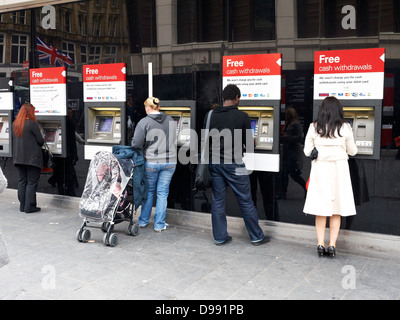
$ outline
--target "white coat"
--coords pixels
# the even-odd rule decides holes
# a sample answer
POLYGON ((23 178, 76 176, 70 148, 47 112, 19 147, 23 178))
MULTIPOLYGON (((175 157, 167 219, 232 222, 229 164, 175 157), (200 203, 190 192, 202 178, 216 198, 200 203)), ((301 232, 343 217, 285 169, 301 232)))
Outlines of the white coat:
POLYGON ((334 215, 340 215, 344 217, 352 216, 356 215, 356 211, 350 174, 348 162, 349 155, 354 156, 358 151, 354 139, 352 128, 348 123, 344 124, 340 131, 341 137, 336 133, 334 138, 322 138, 316 131, 314 123, 311 123, 305 142, 304 152, 306 156, 310 156, 314 147, 318 150, 318 158, 312 162, 309 185, 304 209, 304 213, 317 216, 325 216, 330 217, 334 215))

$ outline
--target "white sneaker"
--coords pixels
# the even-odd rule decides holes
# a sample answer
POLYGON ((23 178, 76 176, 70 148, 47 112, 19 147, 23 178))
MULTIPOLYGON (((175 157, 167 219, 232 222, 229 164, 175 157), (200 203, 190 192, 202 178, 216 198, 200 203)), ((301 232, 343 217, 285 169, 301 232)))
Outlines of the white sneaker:
POLYGON ((165 224, 164 228, 163 228, 160 230, 158 230, 154 229, 155 232, 161 232, 166 230, 170 227, 169 226, 168 224, 165 224))

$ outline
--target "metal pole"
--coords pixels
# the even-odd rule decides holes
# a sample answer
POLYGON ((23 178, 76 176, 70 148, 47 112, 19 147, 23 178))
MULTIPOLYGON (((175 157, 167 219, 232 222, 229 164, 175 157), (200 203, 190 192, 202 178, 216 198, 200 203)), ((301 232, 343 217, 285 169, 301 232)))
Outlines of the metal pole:
POLYGON ((31 69, 35 68, 39 68, 39 63, 37 53, 37 47, 36 40, 37 36, 36 31, 36 9, 31 9, 31 24, 30 45, 29 62, 29 66, 31 69))
POLYGON ((153 65, 151 61, 148 65, 148 79, 149 93, 149 97, 153 97, 153 65))

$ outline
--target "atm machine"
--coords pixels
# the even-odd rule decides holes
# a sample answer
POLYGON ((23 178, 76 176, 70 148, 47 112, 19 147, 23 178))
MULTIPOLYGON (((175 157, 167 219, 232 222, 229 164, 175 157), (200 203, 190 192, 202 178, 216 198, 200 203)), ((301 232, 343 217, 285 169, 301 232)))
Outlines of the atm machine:
MULTIPOLYGON (((375 160, 380 160, 382 119, 383 105, 382 100, 343 100, 341 102, 343 106, 345 119, 352 127, 355 140, 358 149, 358 153, 354 158, 358 159, 375 160)), ((321 102, 319 102, 314 104, 314 119, 317 120, 319 108, 321 102)))
POLYGON ((85 160, 91 160, 96 153, 100 151, 107 151, 112 152, 112 147, 116 145, 126 145, 126 103, 124 102, 113 103, 107 102, 102 103, 85 103, 85 119, 86 123, 85 130, 85 137, 86 141, 85 148, 85 160))
POLYGON ((12 156, 12 126, 14 103, 13 84, 13 80, 10 78, 0 78, 0 157, 11 158, 12 156))
POLYGON ((177 144, 179 148, 185 145, 191 145, 192 140, 191 139, 191 130, 195 130, 196 122, 196 114, 195 110, 196 106, 196 101, 160 101, 160 111, 170 116, 174 119, 177 126, 177 144))
POLYGON ((63 158, 67 158, 67 152, 66 129, 66 116, 37 116, 38 123, 45 141, 54 157, 63 158))
POLYGON ((192 156, 197 157, 197 139, 192 138, 192 133, 196 131, 196 101, 188 100, 179 100, 175 101, 160 101, 160 111, 172 117, 175 121, 177 128, 177 139, 178 155, 182 154, 182 150, 185 152, 188 163, 181 163, 179 157, 177 167, 171 183, 169 200, 168 201, 168 206, 172 208, 176 207, 176 203, 180 203, 183 210, 193 210, 194 206, 194 196, 192 192, 194 180, 193 173, 191 169, 190 161, 192 156))
POLYGON ((279 172, 280 168, 279 159, 280 159, 279 150, 280 124, 280 101, 256 100, 241 100, 239 107, 239 110, 246 112, 250 118, 252 132, 255 140, 255 147, 254 154, 246 154, 245 159, 247 170, 269 172, 279 172))

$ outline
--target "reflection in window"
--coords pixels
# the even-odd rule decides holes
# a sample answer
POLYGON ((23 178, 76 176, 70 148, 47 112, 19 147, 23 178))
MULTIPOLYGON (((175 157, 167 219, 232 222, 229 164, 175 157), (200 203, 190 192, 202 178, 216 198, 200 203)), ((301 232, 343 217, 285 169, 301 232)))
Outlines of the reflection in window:
POLYGON ((28 37, 24 35, 13 35, 12 37, 11 52, 11 63, 16 64, 21 64, 25 61, 27 60, 28 44, 28 37))
POLYGON ((4 48, 5 40, 5 36, 4 34, 0 34, 0 63, 4 63, 4 52, 5 46, 4 48))
POLYGON ((65 31, 69 33, 71 32, 71 23, 70 14, 71 13, 67 12, 65 14, 65 31))
POLYGON ((89 62, 92 63, 100 63, 101 58, 101 54, 102 48, 101 46, 90 46, 89 53, 89 62))
POLYGON ((75 63, 75 44, 70 42, 63 42, 62 45, 62 51, 66 54, 72 59, 74 65, 75 63))
POLYGON ((81 45, 81 63, 84 64, 88 63, 88 57, 87 46, 85 45, 81 45))
POLYGON ((396 0, 365 0, 361 1, 355 0, 297 0, 297 11, 298 33, 298 38, 310 38, 325 37, 329 38, 338 37, 376 36, 381 32, 400 32, 400 1, 396 0), (346 17, 347 13, 342 12, 343 8, 348 5, 353 6, 356 11, 356 29, 344 29, 342 26, 342 20, 346 17))

